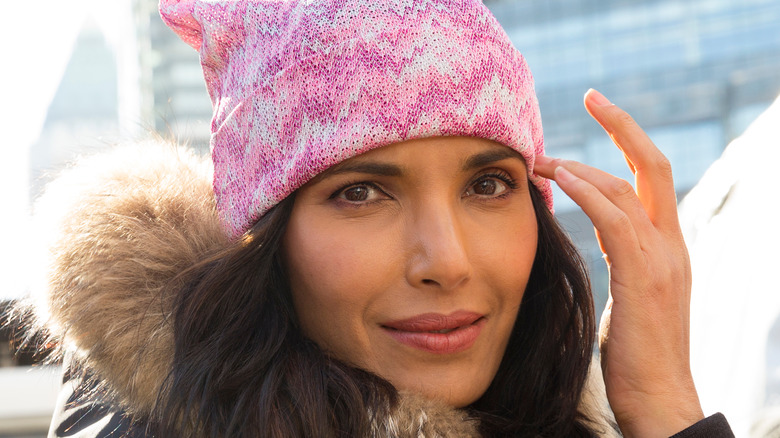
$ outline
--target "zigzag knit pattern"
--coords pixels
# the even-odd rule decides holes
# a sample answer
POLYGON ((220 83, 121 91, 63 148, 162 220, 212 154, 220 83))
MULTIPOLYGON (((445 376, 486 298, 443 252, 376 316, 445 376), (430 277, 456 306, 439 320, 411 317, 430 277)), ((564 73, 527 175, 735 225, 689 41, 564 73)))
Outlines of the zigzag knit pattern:
POLYGON ((553 208, 549 182, 533 174, 534 155, 543 153, 543 133, 532 77, 525 61, 488 9, 477 0, 160 0, 162 19, 199 53, 213 108, 211 147, 215 169, 214 184, 218 210, 228 235, 235 239, 247 230, 269 209, 325 169, 366 151, 400 141, 433 136, 474 136, 493 140, 517 150, 526 160, 530 178, 553 208))

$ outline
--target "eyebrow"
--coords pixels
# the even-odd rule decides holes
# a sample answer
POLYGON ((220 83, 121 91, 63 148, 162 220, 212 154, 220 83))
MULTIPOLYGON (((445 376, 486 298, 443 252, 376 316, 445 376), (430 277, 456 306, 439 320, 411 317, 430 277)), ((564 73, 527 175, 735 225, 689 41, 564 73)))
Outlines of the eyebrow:
POLYGON ((473 155, 466 159, 462 165, 462 171, 468 171, 494 163, 509 158, 515 158, 525 162, 521 155, 517 152, 507 147, 488 151, 473 155))
POLYGON ((364 162, 359 161, 355 162, 343 162, 328 169, 313 178, 312 181, 317 181, 332 176, 347 173, 359 173, 382 176, 387 176, 396 177, 401 176, 404 172, 403 168, 395 164, 366 161, 364 162))
MULTIPOLYGON (((404 168, 395 164, 379 162, 365 161, 359 161, 355 162, 343 162, 328 169, 313 178, 312 182, 321 180, 336 175, 348 173, 358 173, 381 176, 397 177, 404 175, 404 168)), ((461 166, 462 171, 468 171, 494 163, 505 159, 514 158, 524 162, 522 156, 512 149, 506 148, 498 149, 484 152, 473 155, 464 160, 461 166)))

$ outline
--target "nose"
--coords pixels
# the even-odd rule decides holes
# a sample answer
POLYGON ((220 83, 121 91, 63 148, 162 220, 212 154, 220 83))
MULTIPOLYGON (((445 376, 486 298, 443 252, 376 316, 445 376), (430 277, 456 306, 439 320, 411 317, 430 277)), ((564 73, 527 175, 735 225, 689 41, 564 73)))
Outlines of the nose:
POLYGON ((438 205, 430 204, 423 208, 419 209, 412 222, 410 233, 411 239, 411 252, 408 263, 407 278, 410 284, 416 287, 435 288, 442 290, 454 290, 466 283, 472 274, 466 235, 462 225, 462 219, 455 208, 438 203, 438 205))

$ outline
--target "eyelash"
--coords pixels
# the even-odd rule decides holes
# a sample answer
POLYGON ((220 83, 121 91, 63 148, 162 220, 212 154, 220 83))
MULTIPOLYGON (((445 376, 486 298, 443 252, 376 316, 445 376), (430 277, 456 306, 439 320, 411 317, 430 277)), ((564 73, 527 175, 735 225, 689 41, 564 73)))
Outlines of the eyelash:
MULTIPOLYGON (((510 195, 514 189, 518 188, 518 182, 509 173, 499 170, 493 170, 479 176, 471 181, 467 186, 470 187, 485 179, 492 178, 498 179, 507 185, 508 189, 499 195, 493 197, 502 199, 510 195)), ((391 197, 375 183, 363 180, 357 180, 346 183, 329 196, 328 200, 338 200, 338 196, 348 189, 355 186, 367 186, 379 191, 386 196, 391 197)), ((346 205, 357 208, 372 202, 370 201, 363 203, 356 203, 345 201, 346 205)))

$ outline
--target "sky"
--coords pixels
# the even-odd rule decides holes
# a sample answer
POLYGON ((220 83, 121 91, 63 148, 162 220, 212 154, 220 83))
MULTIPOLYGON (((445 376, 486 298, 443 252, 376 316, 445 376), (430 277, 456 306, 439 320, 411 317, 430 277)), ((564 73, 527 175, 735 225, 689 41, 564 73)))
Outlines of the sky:
POLYGON ((4 42, 4 66, 0 71, 0 80, 3 102, 0 106, 0 125, 6 142, 0 162, 0 187, 2 187, 3 213, 0 218, 0 299, 19 296, 26 290, 29 276, 27 258, 33 235, 29 225, 28 175, 29 149, 38 137, 50 104, 72 52, 74 43, 84 21, 90 16, 98 23, 110 45, 116 46, 120 40, 118 22, 123 12, 129 13, 130 0, 101 1, 97 0, 40 0, 33 2, 7 2, 0 17, 0 41, 4 42))

